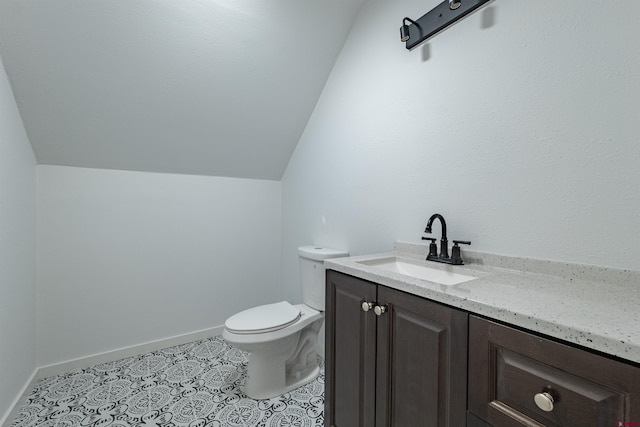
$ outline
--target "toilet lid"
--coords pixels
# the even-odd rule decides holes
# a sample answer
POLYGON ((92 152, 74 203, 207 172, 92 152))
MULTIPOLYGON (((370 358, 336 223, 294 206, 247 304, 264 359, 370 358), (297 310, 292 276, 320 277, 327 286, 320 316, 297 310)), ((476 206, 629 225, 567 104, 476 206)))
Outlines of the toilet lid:
POLYGON ((285 301, 264 305, 256 307, 243 311, 232 316, 226 320, 225 325, 226 329, 230 332, 238 334, 251 334, 271 332, 284 328, 296 322, 301 316, 300 310, 285 301))

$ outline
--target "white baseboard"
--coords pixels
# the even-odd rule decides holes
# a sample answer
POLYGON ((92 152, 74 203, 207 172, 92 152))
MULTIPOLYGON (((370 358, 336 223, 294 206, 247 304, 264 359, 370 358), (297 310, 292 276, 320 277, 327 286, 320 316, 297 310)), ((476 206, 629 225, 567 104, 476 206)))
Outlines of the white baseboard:
POLYGON ((110 362, 158 350, 169 347, 183 344, 211 337, 221 335, 224 328, 224 325, 215 327, 145 343, 109 351, 86 356, 62 362, 39 367, 37 370, 37 379, 45 378, 51 376, 87 368, 98 364, 110 362))
POLYGON ((0 426, 8 427, 13 421, 18 414, 20 409, 23 405, 31 392, 37 381, 38 368, 36 368, 28 379, 20 392, 9 407, 7 411, 1 419, 0 417, 0 426))

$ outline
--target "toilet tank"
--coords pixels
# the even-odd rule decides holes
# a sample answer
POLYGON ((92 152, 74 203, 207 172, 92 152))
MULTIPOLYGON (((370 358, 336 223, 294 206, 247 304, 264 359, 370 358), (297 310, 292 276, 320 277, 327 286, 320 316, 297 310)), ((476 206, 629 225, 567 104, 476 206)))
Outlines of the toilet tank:
POLYGON ((325 311, 325 276, 324 259, 344 257, 348 256, 348 252, 316 246, 304 246, 298 248, 300 266, 302 294, 304 304, 320 311, 325 311))

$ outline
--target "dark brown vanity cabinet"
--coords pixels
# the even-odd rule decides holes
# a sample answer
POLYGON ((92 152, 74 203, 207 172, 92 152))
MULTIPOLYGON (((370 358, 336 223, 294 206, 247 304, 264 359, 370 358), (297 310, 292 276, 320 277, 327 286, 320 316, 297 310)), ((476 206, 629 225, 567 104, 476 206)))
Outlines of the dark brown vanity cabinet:
POLYGON ((604 427, 640 425, 640 368, 561 343, 470 315, 469 323, 469 425, 478 426, 593 426, 604 427))
POLYGON ((327 274, 326 330, 325 425, 339 427, 427 427, 466 426, 467 344, 468 314, 441 304, 328 269, 327 274))
POLYGON ((567 426, 594 427, 640 426, 640 370, 639 366, 495 322, 438 303, 344 274, 327 270, 325 409, 325 426, 330 427, 431 427, 454 426, 483 427, 563 427, 567 426))

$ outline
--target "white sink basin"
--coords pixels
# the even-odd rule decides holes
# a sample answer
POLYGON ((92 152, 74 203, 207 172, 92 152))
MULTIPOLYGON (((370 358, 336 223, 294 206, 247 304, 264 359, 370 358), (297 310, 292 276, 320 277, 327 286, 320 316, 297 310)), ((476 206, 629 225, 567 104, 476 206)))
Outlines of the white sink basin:
POLYGON ((395 258, 384 258, 378 260, 360 261, 361 264, 420 279, 448 286, 455 285, 476 279, 475 277, 438 269, 432 268, 419 264, 410 262, 409 260, 402 260, 395 258))

